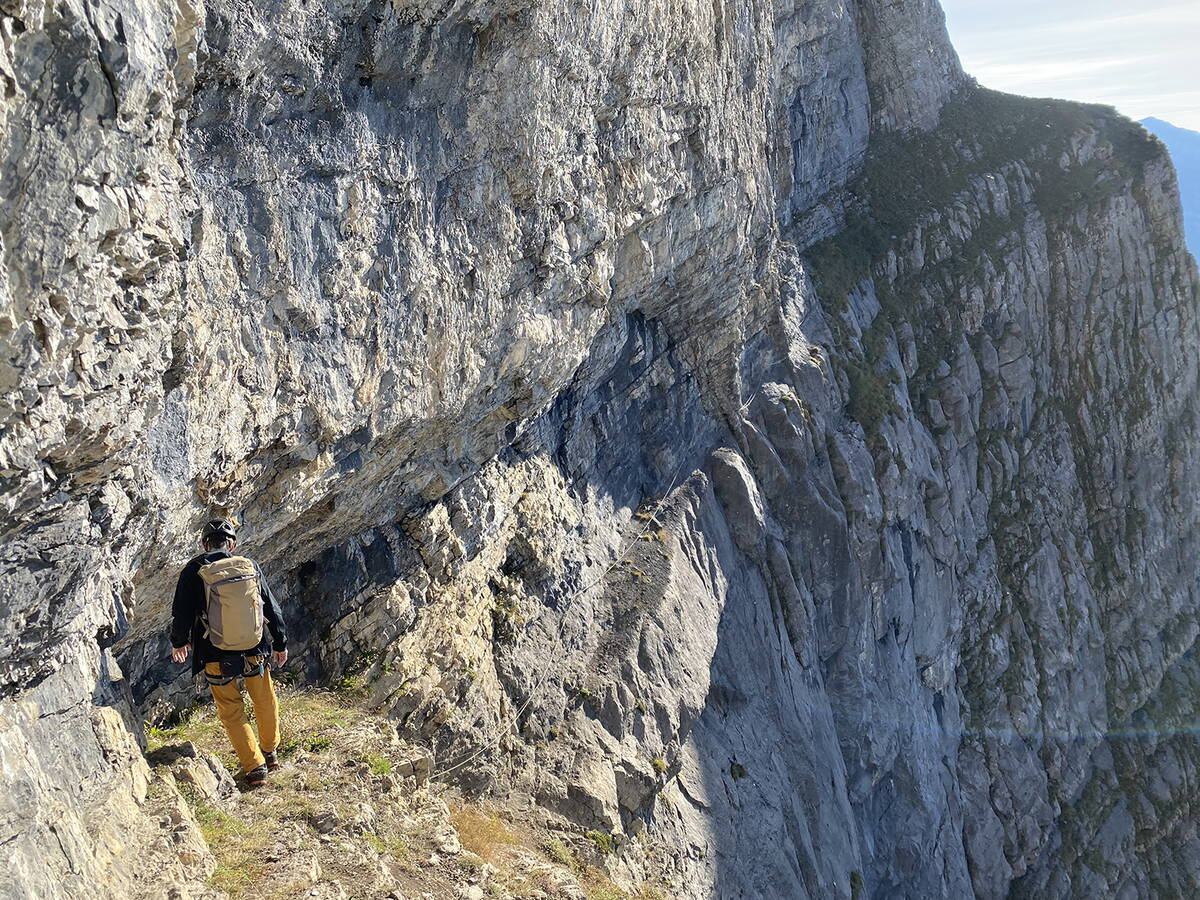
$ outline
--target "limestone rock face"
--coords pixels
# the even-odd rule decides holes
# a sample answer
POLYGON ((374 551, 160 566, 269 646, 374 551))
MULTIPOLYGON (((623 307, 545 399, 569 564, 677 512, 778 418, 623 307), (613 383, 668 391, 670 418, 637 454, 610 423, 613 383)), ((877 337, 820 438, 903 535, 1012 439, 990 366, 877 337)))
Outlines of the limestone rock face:
POLYGON ((173 585, 204 517, 233 514, 289 613, 298 675, 353 679, 408 732, 436 745, 434 777, 524 798, 613 840, 615 878, 663 879, 677 896, 1111 896, 1195 892, 1186 700, 1196 684, 1197 271, 1182 242, 1177 187, 1162 147, 1108 110, 995 96, 964 78, 933 0, 789 3, 342 2, 15 2, 0 6, 0 522, 0 768, 0 845, 12 861, 12 896, 125 896, 149 850, 98 844, 93 822, 108 798, 130 796, 104 827, 141 828, 132 740, 143 716, 197 696, 164 639, 173 585))

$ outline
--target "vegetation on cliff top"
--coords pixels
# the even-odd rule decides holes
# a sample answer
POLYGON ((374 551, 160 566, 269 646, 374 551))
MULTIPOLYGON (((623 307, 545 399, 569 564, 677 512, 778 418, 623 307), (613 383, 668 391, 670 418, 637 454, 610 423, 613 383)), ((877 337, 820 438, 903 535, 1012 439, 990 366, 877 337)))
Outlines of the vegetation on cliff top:
POLYGON ((844 316, 849 294, 871 277, 882 310, 871 331, 890 334, 902 321, 911 322, 921 347, 922 373, 927 377, 936 362, 949 359, 962 334, 961 305, 952 297, 972 284, 982 263, 996 255, 1006 236, 1018 230, 1033 209, 1047 219, 1063 218, 1075 209, 1097 203, 1136 183, 1145 164, 1162 153, 1162 146, 1140 126, 1108 107, 1053 100, 1033 100, 975 86, 964 89, 944 107, 938 128, 927 134, 889 134, 874 138, 859 176, 846 189, 847 224, 841 232, 810 247, 805 253, 822 296, 831 312, 833 330, 850 388, 849 411, 872 439, 887 413, 897 411, 892 396, 894 380, 882 373, 878 341, 870 347, 864 335, 862 359, 850 351, 844 316), (1032 207, 1015 204, 1008 210, 986 212, 968 235, 957 236, 949 257, 927 263, 911 276, 902 273, 893 281, 877 276, 890 251, 921 222, 945 214, 962 194, 1015 162, 1027 169, 1033 189, 1032 207), (1082 165, 1069 165, 1076 144, 1090 131, 1110 147, 1082 165), (932 285, 950 302, 922 303, 921 292, 932 285))
POLYGON ((886 134, 872 140, 861 174, 847 186, 847 223, 842 232, 813 246, 807 253, 824 296, 836 302, 871 274, 898 237, 907 234, 922 217, 949 208, 958 194, 971 188, 973 180, 994 173, 1010 161, 1024 161, 1032 167, 1037 184, 1036 206, 1048 217, 1074 206, 1099 200, 1121 188, 1125 178, 1135 176, 1148 161, 1162 154, 1161 144, 1136 123, 1125 118, 1110 107, 1055 100, 1038 100, 1010 95, 975 86, 965 89, 944 106, 938 128, 926 134, 886 134), (1091 129, 1112 146, 1112 155, 1084 166, 1064 168, 1060 163, 1075 137, 1091 129))

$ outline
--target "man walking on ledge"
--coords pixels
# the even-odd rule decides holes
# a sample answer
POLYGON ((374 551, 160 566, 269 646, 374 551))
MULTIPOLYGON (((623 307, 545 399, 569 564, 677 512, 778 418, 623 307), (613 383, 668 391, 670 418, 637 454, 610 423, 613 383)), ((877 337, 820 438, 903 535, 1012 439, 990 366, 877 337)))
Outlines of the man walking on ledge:
POLYGON ((189 561, 179 577, 175 593, 170 634, 173 661, 182 663, 194 647, 193 674, 203 670, 213 695, 219 715, 251 788, 265 784, 268 772, 278 768, 279 719, 277 702, 267 657, 278 667, 287 661, 285 625, 278 606, 257 563, 232 553, 236 545, 236 530, 229 520, 218 519, 207 522, 202 532, 203 553, 189 561), (259 734, 257 741, 245 714, 238 678, 242 679, 253 703, 259 734))

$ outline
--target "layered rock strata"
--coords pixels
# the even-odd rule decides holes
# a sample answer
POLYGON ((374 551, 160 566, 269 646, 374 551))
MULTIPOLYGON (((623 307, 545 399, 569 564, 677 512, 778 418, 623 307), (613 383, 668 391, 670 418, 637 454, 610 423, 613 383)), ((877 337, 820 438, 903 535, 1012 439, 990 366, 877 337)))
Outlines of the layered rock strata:
MULTIPOLYGON (((138 797, 128 734, 157 705, 189 702, 193 686, 167 659, 164 629, 174 577, 204 516, 237 515, 244 541, 290 605, 297 672, 310 679, 357 678, 406 729, 436 744, 443 774, 475 790, 527 796, 580 826, 615 836, 614 874, 630 883, 666 877, 675 896, 1060 896, 1192 890, 1189 745, 1195 611, 1197 268, 1183 246, 1177 190, 1163 147, 1109 110, 992 95, 964 79, 934 3, 626 3, 602 10, 555 2, 269 4, 33 3, 6 3, 0 23, 0 226, 6 275, 0 323, 0 501, 3 505, 0 842, 13 861, 2 888, 12 896, 120 896, 137 876, 139 852, 103 851, 90 830, 108 797, 138 797)), ((137 829, 141 812, 119 803, 106 825, 137 829)))

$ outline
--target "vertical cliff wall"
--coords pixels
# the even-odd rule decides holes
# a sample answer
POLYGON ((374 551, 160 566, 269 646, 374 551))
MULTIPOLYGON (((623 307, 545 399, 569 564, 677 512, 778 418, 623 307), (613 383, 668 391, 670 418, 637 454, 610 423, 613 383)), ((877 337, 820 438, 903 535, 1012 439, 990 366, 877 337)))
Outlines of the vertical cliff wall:
POLYGON ((170 588, 203 516, 230 513, 293 611, 296 667, 313 680, 352 674, 468 788, 526 796, 577 823, 615 835, 620 877, 667 876, 678 896, 1059 896, 1194 889, 1183 847, 1195 838, 1188 737, 1195 633, 1196 267, 1183 246, 1176 187, 1162 146, 1109 110, 996 96, 963 78, 935 3, 625 3, 602 10, 564 3, 128 3, 7 3, 0 21, 4 294, 0 324, 0 496, 4 505, 0 842, 9 853, 8 893, 77 896, 130 894, 146 851, 95 838, 96 825, 139 834, 137 722, 157 702, 188 702, 192 687, 164 655, 170 588))

